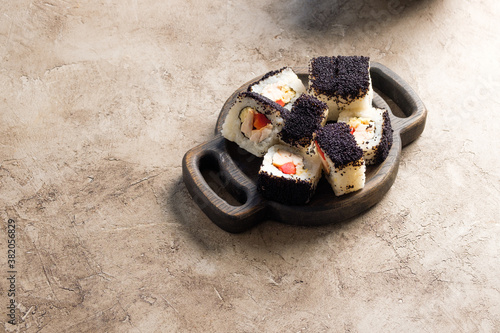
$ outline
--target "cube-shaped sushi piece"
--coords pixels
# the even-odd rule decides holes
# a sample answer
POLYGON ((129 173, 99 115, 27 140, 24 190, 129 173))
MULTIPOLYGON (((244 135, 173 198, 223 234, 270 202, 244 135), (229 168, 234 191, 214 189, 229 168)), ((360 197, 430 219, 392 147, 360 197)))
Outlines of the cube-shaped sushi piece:
POLYGON ((338 121, 349 125, 358 145, 363 151, 363 159, 367 165, 379 164, 385 160, 388 155, 393 142, 393 132, 388 111, 384 109, 371 107, 373 108, 357 111, 342 111, 339 116, 338 121))
POLYGON ((362 189, 365 183, 365 173, 366 167, 363 158, 363 151, 356 143, 354 136, 350 132, 350 127, 344 123, 330 123, 318 130, 316 140, 317 150, 320 157, 325 175, 335 194, 338 196, 362 189))
POLYGON ((284 116, 284 124, 282 129, 278 136, 282 142, 293 147, 303 150, 307 153, 314 149, 314 144, 313 144, 316 131, 327 122, 328 111, 327 104, 310 95, 306 94, 302 94, 294 103, 290 112, 284 116))
POLYGON ((311 59, 309 66, 309 93, 315 96, 319 99, 327 103, 329 110, 329 115, 328 120, 336 121, 341 110, 357 110, 370 108, 372 104, 373 92, 369 70, 370 66, 369 57, 357 56, 344 56, 330 57, 324 56, 311 59))
POLYGON ((264 198, 285 204, 292 205, 298 205, 308 203, 314 194, 318 182, 321 177, 321 163, 317 154, 309 155, 298 149, 284 145, 279 144, 271 147, 265 155, 260 169, 258 174, 257 185, 258 190, 264 198))
POLYGON ((248 91, 257 93, 266 97, 290 110, 295 100, 306 91, 306 89, 303 83, 293 70, 289 67, 284 67, 280 69, 266 73, 261 79, 248 86, 248 91))
POLYGON ((283 114, 289 111, 272 101, 256 93, 244 91, 239 93, 234 103, 230 108, 222 127, 222 135, 227 139, 234 142, 247 151, 258 157, 262 157, 270 147, 278 142, 278 134, 281 130, 283 125, 283 114))

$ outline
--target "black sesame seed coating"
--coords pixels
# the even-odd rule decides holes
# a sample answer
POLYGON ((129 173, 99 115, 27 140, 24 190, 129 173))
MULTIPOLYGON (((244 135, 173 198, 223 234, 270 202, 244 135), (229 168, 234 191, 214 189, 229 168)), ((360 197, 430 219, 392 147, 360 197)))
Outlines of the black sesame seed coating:
POLYGON ((344 123, 331 123, 333 124, 328 124, 318 130, 316 140, 323 153, 330 158, 337 168, 360 159, 363 157, 363 150, 357 145, 354 137, 350 132, 350 127, 344 123))
POLYGON ((383 122, 382 137, 377 149, 375 159, 375 163, 382 163, 387 157, 392 146, 393 142, 393 131, 388 111, 386 109, 383 114, 383 122))
POLYGON ((241 100, 246 99, 244 98, 249 98, 253 99, 264 107, 264 114, 268 115, 272 114, 276 114, 277 111, 279 115, 283 116, 290 111, 282 106, 275 102, 261 95, 254 92, 244 91, 239 93, 237 98, 241 100))
POLYGON ((324 56, 311 59, 309 66, 310 80, 310 87, 314 89, 317 93, 330 97, 339 97, 345 100, 348 100, 363 96, 369 91, 370 82, 369 67, 369 57, 357 56, 346 56, 328 57, 324 56))
POLYGON ((285 178, 273 175, 261 170, 258 175, 257 184, 257 190, 264 198, 289 205, 298 205, 307 204, 314 193, 315 189, 315 185, 304 180, 292 178, 285 178))
POLYGON ((257 81, 253 83, 248 86, 247 91, 252 91, 253 86, 257 85, 263 81, 264 81, 270 77, 274 76, 280 73, 286 69, 288 67, 286 67, 279 68, 281 69, 271 71, 265 74, 262 78, 257 81))
POLYGON ((314 133, 320 128, 321 124, 325 117, 325 112, 327 109, 327 104, 310 95, 302 94, 294 103, 290 112, 284 116, 284 125, 282 130, 279 134, 281 140, 286 143, 293 146, 300 146, 305 147, 310 145, 314 137, 314 133))

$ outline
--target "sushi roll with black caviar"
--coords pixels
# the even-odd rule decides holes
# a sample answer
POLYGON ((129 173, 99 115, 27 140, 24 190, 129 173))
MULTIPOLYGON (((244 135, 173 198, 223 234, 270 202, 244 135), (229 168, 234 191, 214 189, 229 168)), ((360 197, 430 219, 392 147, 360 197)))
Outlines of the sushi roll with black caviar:
POLYGON ((315 192, 318 182, 321 177, 321 163, 318 155, 308 155, 298 149, 284 145, 279 144, 271 147, 264 157, 257 179, 257 188, 259 192, 266 199, 289 205, 299 205, 308 203, 315 192))
POLYGON ((320 157, 325 175, 333 190, 336 196, 342 195, 362 189, 365 183, 365 173, 366 167, 363 158, 363 150, 358 146, 349 126, 344 123, 330 123, 319 129, 317 133, 316 142, 317 150, 320 157))
POLYGON ((393 132, 389 114, 387 110, 375 107, 359 111, 342 111, 339 116, 338 122, 346 123, 350 128, 358 145, 363 151, 363 158, 366 164, 370 165, 382 163, 388 155, 393 142, 393 132))
POLYGON ((309 93, 328 104, 329 114, 328 120, 336 121, 341 110, 360 110, 370 108, 372 104, 373 92, 370 74, 370 64, 369 57, 357 56, 341 56, 333 57, 324 56, 311 59, 309 66, 309 93))
POLYGON ((306 91, 306 89, 303 83, 293 70, 289 67, 284 67, 280 69, 266 73, 261 79, 249 85, 248 91, 254 92, 266 97, 286 108, 290 110, 295 100, 306 91))
POLYGON ((295 102, 292 107, 291 111, 284 116, 284 124, 282 129, 278 136, 283 143, 302 150, 307 153, 313 153, 315 145, 313 144, 316 131, 322 126, 325 125, 328 114, 327 104, 310 95, 302 94, 295 102))
POLYGON ((280 105, 256 93, 244 91, 239 93, 234 103, 230 108, 222 127, 222 135, 227 139, 234 142, 247 151, 258 157, 262 157, 270 147, 278 142, 278 134, 281 130, 283 125, 283 114, 290 112, 280 105))

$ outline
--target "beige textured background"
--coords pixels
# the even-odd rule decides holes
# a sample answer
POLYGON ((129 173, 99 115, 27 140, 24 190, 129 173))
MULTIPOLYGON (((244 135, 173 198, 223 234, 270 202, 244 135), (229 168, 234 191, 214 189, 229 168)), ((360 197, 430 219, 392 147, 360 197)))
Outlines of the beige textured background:
POLYGON ((0 225, 0 331, 17 332, 500 332, 500 324, 499 115, 500 62, 500 2, 493 0, 402 0, 180 1, 124 1, 2 0, 0 14, 0 225), (212 138, 219 109, 233 90, 256 76, 283 66, 305 66, 312 56, 335 55, 366 55, 396 71, 417 91, 429 110, 427 126, 420 139, 404 149, 397 181, 380 203, 361 216, 341 224, 315 228, 295 227, 268 221, 243 234, 233 235, 219 230, 195 205, 182 182, 181 159, 187 150, 212 138), (6 224, 9 217, 17 222, 17 327, 7 324, 6 224))

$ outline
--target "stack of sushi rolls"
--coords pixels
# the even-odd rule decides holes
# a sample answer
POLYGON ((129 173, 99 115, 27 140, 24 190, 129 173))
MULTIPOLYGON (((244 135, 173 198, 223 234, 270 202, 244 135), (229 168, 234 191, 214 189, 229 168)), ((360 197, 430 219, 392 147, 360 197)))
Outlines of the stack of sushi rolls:
POLYGON ((268 72, 259 80, 249 86, 248 91, 254 92, 266 97, 279 104, 289 110, 292 108, 293 104, 298 97, 306 91, 306 89, 303 83, 293 70, 289 67, 284 67, 279 70, 268 72))
POLYGON ((326 123, 328 114, 327 104, 310 95, 306 94, 302 94, 295 102, 290 112, 284 115, 284 124, 282 129, 278 136, 282 143, 300 149, 309 154, 314 153, 314 140, 316 131, 326 123))
POLYGON ((388 111, 384 109, 370 107, 372 108, 355 111, 347 110, 340 113, 338 121, 349 125, 351 132, 354 136, 357 144, 363 151, 363 157, 367 165, 379 164, 385 160, 392 145, 393 139, 393 132, 388 111))
POLYGON ((358 146, 349 126, 344 123, 338 122, 328 124, 318 130, 316 140, 317 150, 320 157, 325 175, 333 190, 336 196, 342 195, 362 189, 365 183, 365 173, 366 167, 363 158, 363 150, 358 146))
POLYGON ((259 94, 252 92, 245 91, 238 94, 234 103, 231 107, 222 128, 222 135, 227 139, 234 142, 247 151, 258 157, 262 157, 272 145, 278 143, 278 134, 281 130, 283 125, 283 114, 289 112, 285 108, 259 94))
POLYGON ((265 155, 260 169, 258 175, 257 188, 263 197, 271 200, 290 205, 299 205, 308 203, 314 194, 316 187, 321 176, 321 163, 317 154, 309 155, 300 149, 281 144, 278 144, 271 147, 265 155))
POLYGON ((311 59, 309 66, 309 88, 308 92, 328 104, 329 114, 328 120, 333 121, 337 121, 340 112, 344 110, 358 110, 370 108, 372 104, 373 94, 371 79, 369 71, 370 67, 369 57, 357 56, 334 56, 330 57, 324 56, 311 59))
POLYGON ((257 190, 267 199, 290 205, 304 204, 310 201, 323 174, 331 186, 335 195, 339 196, 360 190, 365 186, 366 165, 380 164, 386 159, 393 142, 393 133, 388 110, 372 107, 373 93, 369 58, 361 56, 313 57, 309 63, 308 90, 290 67, 284 67, 276 71, 271 71, 239 93, 229 111, 222 128, 222 135, 257 157, 264 157, 257 178, 257 190))

